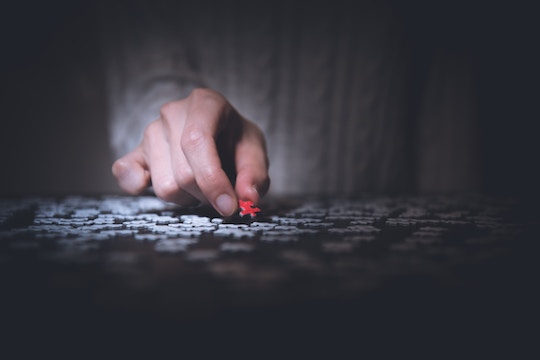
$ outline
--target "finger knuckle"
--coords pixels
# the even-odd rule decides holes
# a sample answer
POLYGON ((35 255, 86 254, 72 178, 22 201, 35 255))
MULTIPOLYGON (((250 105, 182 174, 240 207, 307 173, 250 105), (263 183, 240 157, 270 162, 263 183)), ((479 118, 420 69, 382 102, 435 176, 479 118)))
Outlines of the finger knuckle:
POLYGON ((232 111, 232 107, 225 97, 220 93, 211 89, 197 88, 192 91, 189 97, 190 104, 196 108, 217 108, 226 113, 232 111))
POLYGON ((153 183, 155 193, 159 198, 165 201, 173 202, 178 195, 179 191, 179 187, 174 178, 172 177, 168 178, 162 179, 154 184, 153 183))
POLYGON ((265 145, 265 137, 263 132, 261 128, 255 123, 251 121, 247 120, 245 120, 245 128, 247 133, 255 138, 264 145, 265 145))
POLYGON ((152 139, 154 139, 159 136, 159 135, 161 131, 161 123, 157 120, 152 122, 145 128, 145 130, 143 134, 143 144, 147 144, 151 143, 152 139))
POLYGON ((160 115, 162 119, 166 120, 170 119, 179 111, 181 106, 181 102, 179 101, 173 101, 163 104, 160 108, 160 115))
POLYGON ((182 149, 186 151, 190 151, 198 148, 204 143, 205 139, 205 134, 203 130, 198 128, 192 128, 186 130, 183 134, 181 140, 181 145, 182 149))
POLYGON ((192 101, 224 101, 224 97, 218 92, 217 91, 205 88, 196 88, 194 89, 193 89, 189 96, 192 101))

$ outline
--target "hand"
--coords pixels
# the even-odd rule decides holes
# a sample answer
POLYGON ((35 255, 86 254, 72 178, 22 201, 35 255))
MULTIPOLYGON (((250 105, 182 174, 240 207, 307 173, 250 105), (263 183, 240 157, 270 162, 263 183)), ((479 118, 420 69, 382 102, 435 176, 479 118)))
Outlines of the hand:
POLYGON ((131 194, 139 194, 151 184, 156 195, 163 200, 181 205, 190 205, 199 202, 211 204, 222 216, 231 216, 237 209, 239 199, 252 201, 256 204, 269 188, 268 165, 264 136, 256 125, 241 116, 221 94, 207 89, 195 89, 187 98, 165 104, 161 109, 161 117, 149 124, 144 133, 143 141, 136 149, 119 159, 113 164, 112 171, 122 189, 131 194))

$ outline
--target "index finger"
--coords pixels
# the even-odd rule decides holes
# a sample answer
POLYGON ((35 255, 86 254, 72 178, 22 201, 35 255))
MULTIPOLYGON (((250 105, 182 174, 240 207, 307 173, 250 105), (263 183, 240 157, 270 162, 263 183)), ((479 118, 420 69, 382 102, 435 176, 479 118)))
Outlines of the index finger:
POLYGON ((227 121, 234 110, 219 94, 210 91, 200 90, 192 93, 187 111, 186 120, 181 140, 182 149, 191 168, 197 184, 204 195, 216 210, 224 216, 231 216, 237 210, 237 199, 232 185, 223 169, 217 148, 215 138, 220 126, 220 122, 227 121))

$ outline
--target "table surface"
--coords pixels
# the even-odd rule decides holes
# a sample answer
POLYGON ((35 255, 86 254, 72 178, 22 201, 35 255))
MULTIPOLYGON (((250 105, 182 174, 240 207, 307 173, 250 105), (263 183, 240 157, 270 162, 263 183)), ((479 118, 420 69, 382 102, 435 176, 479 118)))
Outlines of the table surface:
POLYGON ((534 209, 517 199, 477 197, 365 197, 354 199, 305 198, 269 199, 261 204, 262 211, 256 219, 244 218, 221 219, 208 207, 179 208, 150 197, 103 196, 29 197, 0 200, 0 274, 5 322, 15 328, 27 323, 38 324, 57 323, 66 328, 82 332, 95 327, 137 337, 144 328, 182 330, 183 336, 220 329, 222 337, 233 329, 245 335, 265 324, 265 331, 310 333, 321 326, 328 340, 345 325, 363 324, 363 329, 382 331, 381 322, 395 326, 395 333, 403 334, 403 324, 411 321, 437 328, 442 323, 453 324, 467 333, 464 320, 490 334, 522 323, 501 308, 510 308, 523 316, 533 309, 539 229, 534 209), (292 328, 284 329, 282 324, 295 324, 292 328))

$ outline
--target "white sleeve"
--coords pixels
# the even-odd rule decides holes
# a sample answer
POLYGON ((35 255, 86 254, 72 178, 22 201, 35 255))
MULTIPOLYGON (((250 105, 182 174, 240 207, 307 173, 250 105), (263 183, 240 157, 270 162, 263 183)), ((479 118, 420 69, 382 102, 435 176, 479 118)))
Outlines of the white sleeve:
MULTIPOLYGON (((186 97, 194 88, 206 86, 197 69, 197 53, 189 44, 190 38, 185 35, 184 27, 176 25, 171 26, 169 19, 164 18, 167 9, 161 6, 151 6, 150 2, 103 1, 100 7, 101 29, 106 75, 106 86, 108 105, 110 143, 115 156, 119 157, 132 150, 140 143, 145 127, 159 116, 159 109, 164 103, 186 97)), ((178 21, 183 22, 179 13, 178 21)))

